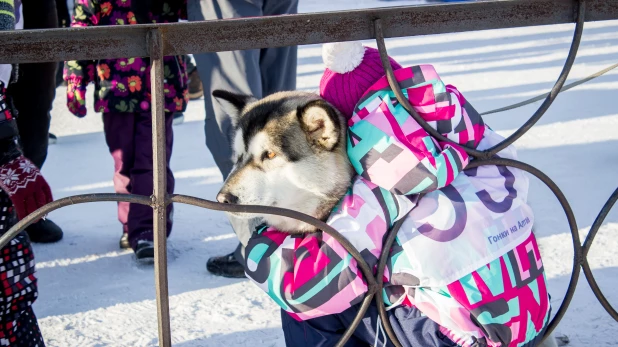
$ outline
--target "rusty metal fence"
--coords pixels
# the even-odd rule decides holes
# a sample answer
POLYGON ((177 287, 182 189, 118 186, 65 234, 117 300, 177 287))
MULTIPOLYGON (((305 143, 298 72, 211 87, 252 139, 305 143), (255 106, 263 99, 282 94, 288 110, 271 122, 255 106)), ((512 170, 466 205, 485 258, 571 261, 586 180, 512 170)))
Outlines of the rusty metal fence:
POLYGON ((376 40, 389 83, 399 102, 426 131, 439 140, 450 142, 425 122, 415 111, 401 92, 387 58, 384 38, 576 22, 572 43, 564 66, 554 86, 538 109, 524 125, 501 143, 485 151, 464 148, 473 159, 467 168, 489 165, 511 166, 526 171, 541 180, 554 193, 565 212, 572 238, 574 253, 573 268, 568 288, 562 303, 548 327, 545 336, 549 336, 566 312, 574 294, 581 269, 599 302, 612 318, 618 321, 618 314, 602 293, 592 273, 586 257, 601 225, 618 198, 617 188, 598 215, 584 243, 580 241, 575 217, 567 200, 556 184, 540 170, 523 162, 496 157, 496 153, 513 143, 529 130, 545 113, 563 87, 577 54, 585 22, 618 19, 618 0, 482 0, 477 2, 426 6, 402 7, 268 17, 169 24, 0 32, 3 50, 0 54, 0 63, 19 63, 145 56, 151 57, 152 118, 154 173, 154 190, 152 196, 109 194, 90 194, 71 196, 57 200, 39 209, 18 223, 0 238, 0 248, 5 245, 22 230, 36 220, 52 211, 69 205, 101 201, 128 202, 151 206, 154 214, 155 274, 159 340, 160 346, 171 347, 167 266, 165 209, 172 201, 218 211, 281 215, 311 224, 331 235, 356 259, 368 285, 368 291, 357 316, 337 345, 342 346, 351 336, 374 297, 387 335, 396 346, 400 346, 387 318, 382 297, 383 277, 387 256, 402 222, 396 223, 386 239, 376 273, 372 270, 353 246, 334 229, 322 221, 295 211, 275 207, 230 205, 183 195, 167 195, 166 189, 163 75, 163 56, 175 55, 368 39, 376 40))

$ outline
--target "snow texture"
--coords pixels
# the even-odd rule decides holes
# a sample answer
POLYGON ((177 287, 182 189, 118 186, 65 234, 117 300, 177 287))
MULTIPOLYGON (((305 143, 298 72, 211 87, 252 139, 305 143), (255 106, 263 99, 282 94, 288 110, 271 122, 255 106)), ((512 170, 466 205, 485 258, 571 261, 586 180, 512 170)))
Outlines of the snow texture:
MULTIPOLYGON (((153 267, 137 265, 131 252, 117 250, 122 228, 116 219, 115 203, 93 203, 66 207, 48 216, 64 228, 66 238, 57 244, 35 245, 40 293, 35 309, 48 346, 157 346, 157 325, 153 267)), ((177 204, 174 229, 169 240, 169 279, 171 322, 174 346, 284 346, 278 308, 261 290, 247 280, 232 280, 211 276, 204 268, 207 258, 234 250, 236 241, 224 214, 177 204)), ((494 109, 548 91, 561 70, 571 41, 573 25, 546 26, 393 39, 386 42, 390 55, 403 65, 433 63, 445 82, 456 85, 479 111, 494 109)), ((605 201, 618 185, 618 110, 615 103, 618 93, 618 70, 562 94, 537 125, 518 142, 520 159, 542 170, 557 183, 571 204, 583 239, 605 201)), ((59 136, 58 144, 51 147, 43 172, 52 186, 56 198, 83 193, 112 192, 113 164, 104 140, 100 115, 93 112, 89 95, 89 114, 84 120, 71 116, 64 105, 66 89, 59 87, 53 112, 51 131, 59 136)), ((176 192, 213 200, 222 180, 212 158, 206 149, 203 128, 203 103, 198 100, 190 103, 185 123, 176 127, 172 165, 176 178, 176 192)), ((556 198, 540 180, 531 179, 530 201, 536 215, 536 232, 540 239, 555 312, 562 301, 570 276, 573 254, 566 218, 556 198)), ((574 347, 618 345, 618 327, 596 300, 582 274, 573 301, 557 331, 568 335, 574 347)), ((579 79, 618 61, 618 21, 587 23, 580 51, 568 81, 579 79)), ((597 280, 611 303, 618 309, 618 211, 613 211, 606 219, 589 254, 590 263, 597 280)), ((312 45, 299 48, 298 88, 316 92, 323 67, 320 45, 312 45)), ((373 0, 301 0, 300 11, 306 12, 414 4, 419 1, 380 2, 373 0)), ((533 105, 485 117, 486 122, 504 135, 520 127, 539 105, 533 105)))

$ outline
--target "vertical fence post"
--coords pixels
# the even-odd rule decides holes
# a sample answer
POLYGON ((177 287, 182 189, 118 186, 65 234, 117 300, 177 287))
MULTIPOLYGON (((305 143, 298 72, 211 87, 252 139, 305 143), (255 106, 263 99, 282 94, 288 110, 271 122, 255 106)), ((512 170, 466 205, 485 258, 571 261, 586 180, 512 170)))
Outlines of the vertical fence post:
POLYGON ((167 235, 166 209, 167 205, 166 168, 166 145, 163 79, 164 75, 163 56, 163 41, 161 31, 158 29, 154 29, 149 32, 148 42, 150 50, 151 70, 151 95, 153 150, 153 184, 154 190, 152 198, 153 202, 153 224, 155 255, 155 277, 158 320, 159 346, 171 347, 171 338, 169 308, 169 295, 168 290, 166 233, 167 235))

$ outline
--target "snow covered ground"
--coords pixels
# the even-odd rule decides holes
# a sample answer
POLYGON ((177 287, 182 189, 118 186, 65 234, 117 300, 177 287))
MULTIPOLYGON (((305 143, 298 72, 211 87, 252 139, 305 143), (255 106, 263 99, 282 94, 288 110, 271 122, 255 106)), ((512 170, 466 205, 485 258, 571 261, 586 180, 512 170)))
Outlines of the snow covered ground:
MULTIPOLYGON (((40 295, 35 307, 48 346, 157 346, 157 330, 153 267, 136 265, 131 252, 117 250, 121 232, 113 202, 66 207, 49 216, 65 229, 65 238, 59 244, 35 246, 37 261, 40 295)), ((206 258, 231 251, 237 242, 223 214, 188 206, 176 205, 174 230, 169 241, 169 278, 173 340, 174 346, 283 346, 278 309, 265 294, 247 280, 231 280, 211 276, 205 269, 206 258)), ((519 101, 548 90, 561 70, 571 40, 573 25, 552 26, 488 31, 388 40, 389 53, 402 64, 430 63, 435 65, 445 81, 458 86, 479 111, 484 111, 519 101)), ((618 95, 618 70, 562 94, 539 123, 519 143, 521 159, 543 170, 557 183, 571 203, 583 238, 603 204, 618 184, 618 110, 614 103, 618 95)), ((103 138, 100 116, 92 112, 84 119, 73 118, 64 107, 65 90, 60 87, 52 116, 52 132, 60 136, 58 144, 51 147, 44 170, 57 198, 91 192, 113 192, 111 178, 113 166, 103 138)), ((177 181, 176 192, 213 199, 221 183, 221 177, 204 144, 202 101, 193 101, 186 114, 187 122, 175 128, 175 143, 172 165, 177 181)), ((566 219, 556 199, 540 181, 532 180, 530 199, 536 213, 538 233, 555 308, 561 302, 570 276, 572 253, 566 219)), ((582 276, 573 303, 557 330, 570 336, 572 346, 618 346, 618 326, 597 302, 582 276)), ((571 82, 617 62, 618 58, 618 21, 587 24, 578 58, 570 76, 571 82)), ((606 220, 589 255, 590 262, 599 284, 614 307, 618 307, 618 211, 613 211, 606 220)), ((298 87, 316 91, 322 68, 319 46, 304 46, 299 49, 298 87)), ((301 12, 322 11, 376 6, 416 4, 420 1, 379 2, 374 0, 301 1, 301 12)), ((486 122, 504 134, 512 132, 537 108, 537 104, 486 117, 486 122)))

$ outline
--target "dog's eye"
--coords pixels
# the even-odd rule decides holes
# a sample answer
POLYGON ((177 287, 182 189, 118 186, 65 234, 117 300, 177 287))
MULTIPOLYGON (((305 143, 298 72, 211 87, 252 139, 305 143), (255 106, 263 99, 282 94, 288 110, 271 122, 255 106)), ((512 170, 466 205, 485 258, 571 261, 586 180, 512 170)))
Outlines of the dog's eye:
POLYGON ((272 159, 276 157, 276 153, 275 153, 271 151, 265 151, 262 155, 262 161, 269 159, 272 159))

